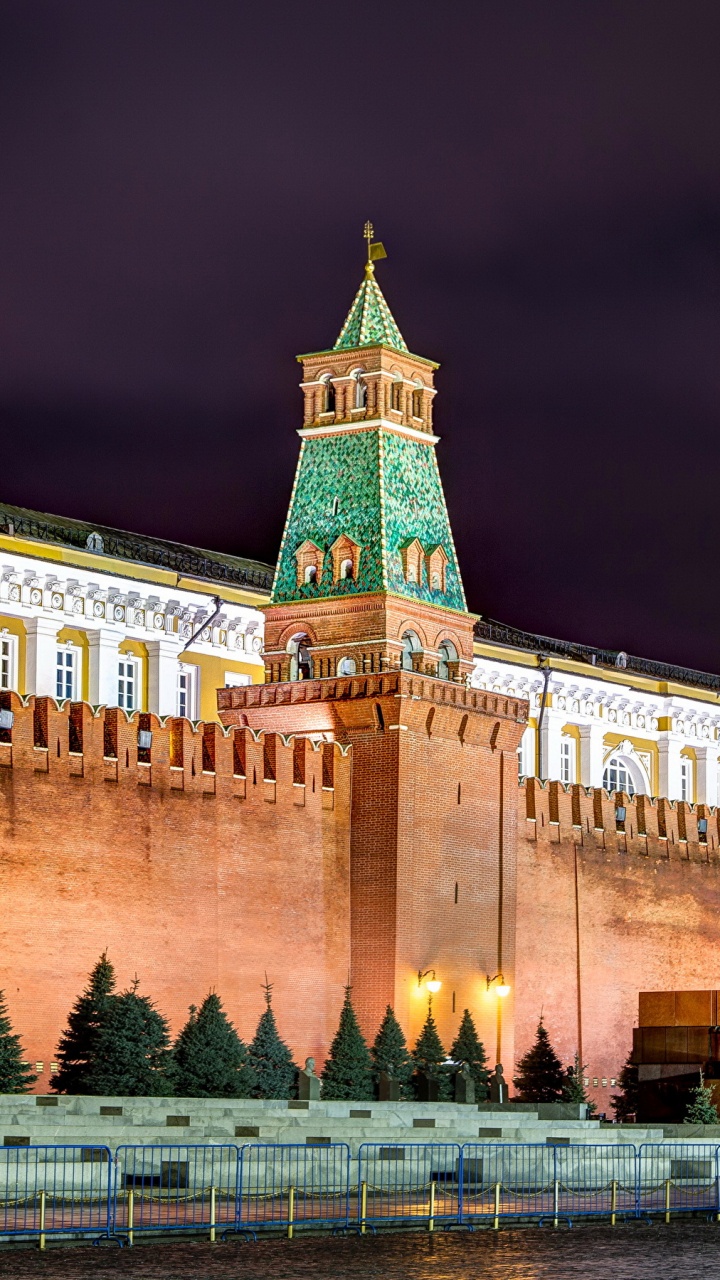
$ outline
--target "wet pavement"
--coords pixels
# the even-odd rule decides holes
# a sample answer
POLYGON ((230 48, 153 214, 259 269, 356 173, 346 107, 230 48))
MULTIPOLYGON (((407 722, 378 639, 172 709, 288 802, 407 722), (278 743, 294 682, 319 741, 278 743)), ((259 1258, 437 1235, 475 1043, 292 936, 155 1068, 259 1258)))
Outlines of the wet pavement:
POLYGON ((42 1276, 43 1280, 117 1280, 122 1277, 145 1280, 316 1280, 323 1277, 334 1280, 643 1280, 720 1280, 720 1224, 691 1222, 668 1225, 579 1226, 572 1229, 507 1228, 497 1233, 488 1231, 427 1234, 391 1233, 360 1237, 305 1236, 290 1242, 284 1239, 266 1239, 257 1244, 153 1241, 122 1250, 114 1246, 49 1247, 43 1255, 35 1249, 0 1251, 0 1277, 11 1280, 42 1276))

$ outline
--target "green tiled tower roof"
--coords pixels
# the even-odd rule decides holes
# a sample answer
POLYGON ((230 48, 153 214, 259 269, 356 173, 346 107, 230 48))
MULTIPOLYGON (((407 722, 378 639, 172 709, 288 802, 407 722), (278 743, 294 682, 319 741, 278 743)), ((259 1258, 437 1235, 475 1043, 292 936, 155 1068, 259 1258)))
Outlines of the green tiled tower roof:
POLYGON ((433 446, 381 428, 355 433, 350 432, 304 439, 272 594, 272 604, 370 593, 385 592, 455 610, 467 610, 443 492, 433 446), (402 549, 417 537, 426 553, 442 545, 447 557, 444 591, 430 584, 424 567, 419 582, 407 582, 403 570, 402 549), (361 548, 357 578, 334 581, 330 548, 344 534, 361 548), (298 584, 296 552, 307 540, 322 550, 324 557, 322 573, 318 583, 298 584))
POLYGON ((375 280, 373 265, 368 263, 365 270, 365 277, 357 293, 338 338, 333 349, 350 349, 379 344, 383 344, 406 353, 408 349, 381 290, 375 280))

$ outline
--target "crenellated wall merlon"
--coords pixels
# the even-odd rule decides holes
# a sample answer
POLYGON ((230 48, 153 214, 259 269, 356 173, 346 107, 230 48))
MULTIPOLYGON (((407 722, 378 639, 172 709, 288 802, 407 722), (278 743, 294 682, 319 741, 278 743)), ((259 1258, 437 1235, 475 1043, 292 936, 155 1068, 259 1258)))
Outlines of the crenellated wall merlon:
POLYGON ((524 777, 520 782, 520 816, 526 818, 528 839, 549 844, 558 844, 570 841, 582 847, 595 848, 659 859, 703 862, 720 861, 720 810, 714 806, 677 801, 637 794, 631 797, 622 792, 609 793, 604 789, 524 777))
POLYGON ((333 807, 336 790, 349 798, 350 778, 350 748, 337 743, 237 726, 224 727, 216 722, 198 722, 137 712, 129 714, 118 708, 95 707, 83 702, 58 702, 50 697, 22 697, 11 692, 0 694, 0 709, 13 712, 13 727, 0 729, 0 776, 4 770, 83 780, 91 784, 150 787, 161 791, 178 791, 266 802, 333 807))

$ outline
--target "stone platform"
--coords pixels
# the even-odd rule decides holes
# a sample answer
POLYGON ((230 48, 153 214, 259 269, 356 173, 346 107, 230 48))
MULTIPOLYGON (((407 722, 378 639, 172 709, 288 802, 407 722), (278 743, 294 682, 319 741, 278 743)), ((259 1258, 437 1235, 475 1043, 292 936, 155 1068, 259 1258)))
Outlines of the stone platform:
MULTIPOLYGON (((120 1146, 131 1145, 280 1143, 310 1145, 347 1142, 354 1157, 363 1142, 504 1143, 638 1144, 664 1141, 663 1127, 601 1125, 597 1120, 571 1119, 572 1108, 559 1104, 492 1107, 488 1104, 463 1105, 453 1103, 381 1102, 360 1103, 206 1099, 7 1095, 0 1097, 0 1139, 6 1146, 51 1144, 120 1146)), ((678 1140, 679 1135, 667 1135, 667 1141, 678 1140)))

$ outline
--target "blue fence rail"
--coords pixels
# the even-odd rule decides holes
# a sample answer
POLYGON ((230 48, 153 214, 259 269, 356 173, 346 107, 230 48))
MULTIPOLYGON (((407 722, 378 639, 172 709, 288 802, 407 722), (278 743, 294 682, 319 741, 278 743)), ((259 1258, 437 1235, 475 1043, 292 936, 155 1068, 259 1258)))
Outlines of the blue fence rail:
POLYGON ((37 1237, 42 1248, 49 1235, 110 1237, 113 1229, 112 1215, 114 1170, 111 1150, 105 1146, 28 1146, 0 1147, 0 1237, 37 1237))
POLYGON ((212 1242, 236 1231, 255 1238, 262 1231, 283 1230, 290 1238, 298 1229, 311 1227, 368 1232, 384 1225, 416 1225, 428 1228, 499 1226, 505 1220, 522 1219, 557 1225, 582 1218, 658 1218, 669 1222, 676 1213, 699 1213, 720 1222, 720 1144, 698 1142, 633 1145, 617 1143, 570 1145, 494 1143, 385 1143, 362 1143, 354 1156, 348 1144, 233 1144, 121 1146, 114 1153, 106 1146, 12 1146, 0 1148, 0 1239, 36 1238, 42 1249, 48 1237, 109 1239, 130 1244, 141 1233, 203 1232, 212 1242))

